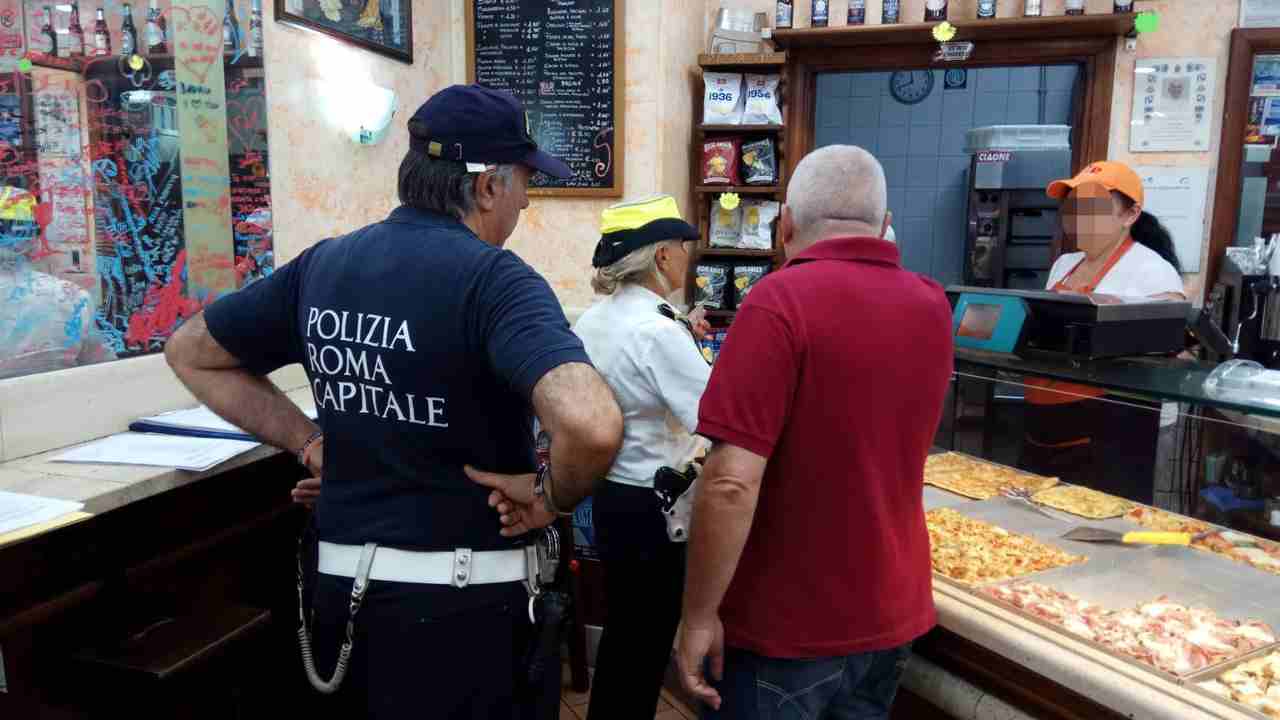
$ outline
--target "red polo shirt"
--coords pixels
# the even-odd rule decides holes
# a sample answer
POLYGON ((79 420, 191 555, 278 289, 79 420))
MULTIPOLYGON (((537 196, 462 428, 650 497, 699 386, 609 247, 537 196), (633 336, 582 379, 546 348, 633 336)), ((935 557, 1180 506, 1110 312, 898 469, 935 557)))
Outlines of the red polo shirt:
POLYGON ((881 239, 854 237, 821 241, 760 282, 740 309, 716 363, 700 408, 698 433, 768 458, 757 508, 744 552, 721 608, 727 644, 770 657, 792 658, 837 656, 899 647, 923 634, 935 624, 929 546, 922 500, 924 462, 939 422, 953 363, 950 306, 939 284, 901 268, 897 246, 881 239))

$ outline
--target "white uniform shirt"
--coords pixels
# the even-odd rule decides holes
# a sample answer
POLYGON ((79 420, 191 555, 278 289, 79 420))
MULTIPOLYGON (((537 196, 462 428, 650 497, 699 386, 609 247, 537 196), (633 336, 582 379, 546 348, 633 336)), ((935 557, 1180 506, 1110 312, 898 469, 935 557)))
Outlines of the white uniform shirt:
MULTIPOLYGON (((1128 298, 1144 298, 1165 293, 1184 293, 1182 278, 1172 265, 1151 249, 1135 241, 1130 248, 1104 277, 1094 292, 1128 298)), ((1046 289, 1051 290, 1084 259, 1086 253, 1077 252, 1061 255, 1051 268, 1046 289)))
POLYGON ((611 388, 623 413, 624 433, 620 451, 606 477, 612 481, 640 487, 652 487, 655 470, 664 465, 679 469, 690 459, 700 441, 691 434, 696 427, 699 402, 710 378, 710 370, 688 330, 681 324, 660 314, 657 308, 666 301, 648 289, 634 284, 624 284, 613 294, 589 308, 574 326, 591 360, 611 388))

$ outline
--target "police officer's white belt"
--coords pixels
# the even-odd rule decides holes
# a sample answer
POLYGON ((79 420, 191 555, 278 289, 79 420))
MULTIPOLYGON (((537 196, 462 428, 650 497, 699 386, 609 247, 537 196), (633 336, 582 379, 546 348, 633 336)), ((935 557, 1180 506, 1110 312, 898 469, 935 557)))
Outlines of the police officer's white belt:
MULTIPOLYGON (((423 584, 465 586, 472 584, 488 584, 523 581, 528 577, 526 555, 524 550, 482 551, 476 552, 462 547, 452 552, 416 552, 380 546, 376 548, 368 578, 374 580, 423 584)), ((355 578, 364 547, 357 545, 344 545, 321 541, 318 545, 318 571, 324 574, 355 578)))

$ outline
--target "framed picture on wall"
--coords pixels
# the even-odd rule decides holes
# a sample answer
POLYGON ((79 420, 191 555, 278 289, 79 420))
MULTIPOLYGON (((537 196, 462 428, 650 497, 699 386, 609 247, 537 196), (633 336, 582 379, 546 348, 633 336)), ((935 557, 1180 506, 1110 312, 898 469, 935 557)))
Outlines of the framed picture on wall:
POLYGON ((409 64, 413 63, 412 0, 275 0, 275 21, 320 32, 369 50, 409 64))

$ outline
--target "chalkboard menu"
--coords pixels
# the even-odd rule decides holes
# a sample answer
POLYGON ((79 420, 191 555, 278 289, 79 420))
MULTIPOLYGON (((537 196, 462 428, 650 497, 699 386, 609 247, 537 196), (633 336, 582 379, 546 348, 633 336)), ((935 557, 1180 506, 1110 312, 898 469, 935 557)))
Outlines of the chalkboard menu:
POLYGON ((530 182, 530 194, 550 195, 621 196, 623 157, 623 0, 467 0, 468 73, 471 80, 513 92, 528 110, 530 131, 540 148, 567 162, 575 176, 563 181, 538 173, 530 182))

